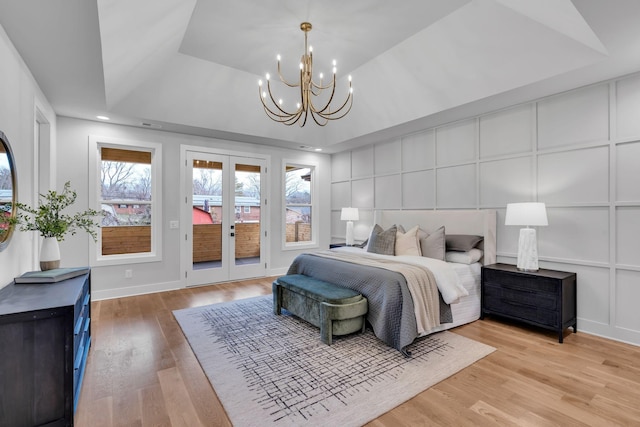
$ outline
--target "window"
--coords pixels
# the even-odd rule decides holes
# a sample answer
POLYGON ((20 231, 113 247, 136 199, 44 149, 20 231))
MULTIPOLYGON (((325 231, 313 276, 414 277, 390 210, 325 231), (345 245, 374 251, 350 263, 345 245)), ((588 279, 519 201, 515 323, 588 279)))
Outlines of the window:
POLYGON ((244 206, 244 213, 251 213, 251 207, 249 206, 244 206))
POLYGON ((161 208, 161 180, 158 172, 160 161, 160 148, 159 144, 116 141, 105 138, 92 138, 96 153, 94 177, 96 181, 96 193, 94 203, 102 213, 100 233, 94 259, 98 264, 107 263, 147 262, 151 258, 160 258, 161 208))
POLYGON ((302 246, 309 246, 315 244, 316 237, 312 219, 314 215, 312 182, 314 173, 314 167, 307 165, 298 165, 287 163, 285 165, 284 188, 285 210, 284 214, 285 220, 285 237, 284 235, 285 246, 290 248, 302 246))

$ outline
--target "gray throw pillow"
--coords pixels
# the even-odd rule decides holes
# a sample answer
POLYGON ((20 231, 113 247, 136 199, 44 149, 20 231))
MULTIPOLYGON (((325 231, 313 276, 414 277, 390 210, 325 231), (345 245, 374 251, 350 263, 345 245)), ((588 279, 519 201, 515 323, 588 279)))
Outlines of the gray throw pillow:
POLYGON ((397 230, 396 224, 384 231, 377 223, 372 230, 367 248, 368 252, 387 255, 395 255, 395 242, 397 230))
POLYGON ((420 229, 418 233, 421 248, 422 256, 441 260, 445 261, 445 227, 441 225, 441 227, 429 233, 424 230, 420 229))
POLYGON ((462 234, 456 235, 452 234, 446 236, 446 251, 461 251, 465 252, 470 250, 483 241, 483 236, 475 235, 466 235, 462 234))

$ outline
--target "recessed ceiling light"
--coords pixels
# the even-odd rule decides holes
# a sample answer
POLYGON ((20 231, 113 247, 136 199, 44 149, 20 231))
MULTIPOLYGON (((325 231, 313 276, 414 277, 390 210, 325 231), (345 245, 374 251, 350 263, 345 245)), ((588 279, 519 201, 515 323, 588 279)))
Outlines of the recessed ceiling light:
POLYGON ((110 118, 106 116, 101 115, 97 115, 99 116, 96 116, 96 118, 102 120, 106 120, 106 121, 110 120, 110 118))
POLYGON ((322 150, 322 148, 315 148, 314 151, 319 152, 323 151, 322 150))
POLYGON ((141 122, 140 125, 143 127, 157 129, 161 129, 162 127, 161 125, 154 123, 145 122, 141 122))

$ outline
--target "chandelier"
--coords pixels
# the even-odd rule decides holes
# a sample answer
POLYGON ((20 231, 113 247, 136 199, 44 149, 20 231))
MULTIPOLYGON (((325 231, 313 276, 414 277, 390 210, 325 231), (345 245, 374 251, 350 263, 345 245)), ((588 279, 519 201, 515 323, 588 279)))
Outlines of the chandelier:
POLYGON ((300 73, 299 82, 290 83, 285 80, 281 73, 280 63, 281 57, 277 54, 277 68, 280 81, 289 87, 300 88, 300 99, 297 103, 296 110, 288 113, 282 106, 282 98, 277 101, 273 95, 270 82, 270 75, 266 73, 266 90, 263 90, 263 82, 259 79, 259 93, 261 102, 268 117, 275 121, 289 126, 299 122, 302 117, 300 128, 306 124, 309 114, 318 125, 324 126, 331 120, 336 120, 345 116, 351 110, 353 99, 353 89, 351 83, 351 76, 348 77, 349 82, 347 99, 337 108, 332 109, 331 103, 334 99, 336 87, 336 60, 333 61, 333 75, 329 83, 323 86, 323 74, 320 73, 317 83, 313 78, 313 58, 312 47, 308 47, 307 35, 313 26, 307 22, 300 23, 300 28, 304 33, 304 51, 300 63, 300 73))

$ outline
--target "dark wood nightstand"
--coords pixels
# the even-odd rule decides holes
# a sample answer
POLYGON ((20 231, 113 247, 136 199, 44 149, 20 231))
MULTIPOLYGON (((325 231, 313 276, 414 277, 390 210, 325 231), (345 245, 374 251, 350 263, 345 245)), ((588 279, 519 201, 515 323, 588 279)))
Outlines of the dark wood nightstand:
POLYGON ((494 264, 482 267, 481 320, 486 315, 496 315, 520 321, 547 329, 557 331, 559 343, 563 343, 563 330, 569 326, 573 326, 573 332, 577 333, 577 314, 576 287, 577 277, 575 273, 543 269, 533 272, 526 272, 518 270, 515 265, 501 264, 494 264))

